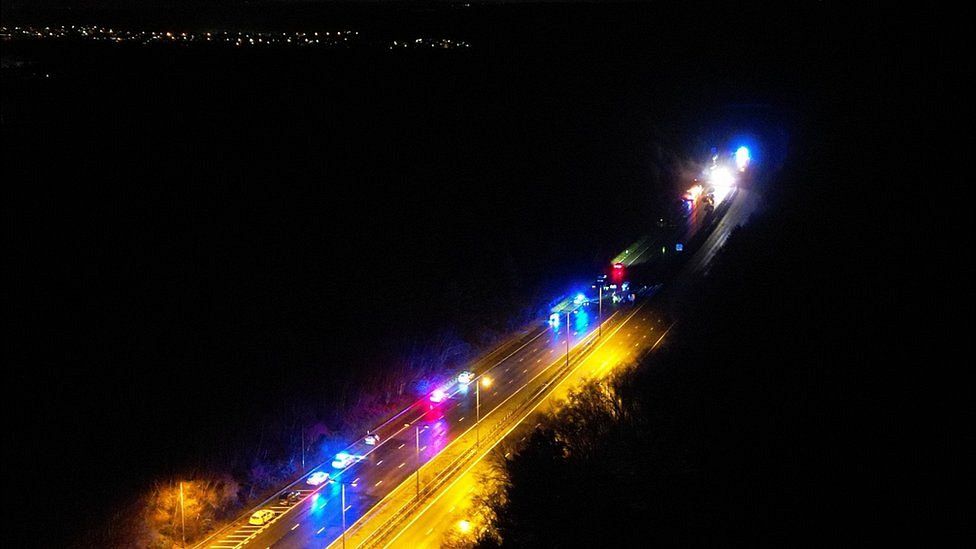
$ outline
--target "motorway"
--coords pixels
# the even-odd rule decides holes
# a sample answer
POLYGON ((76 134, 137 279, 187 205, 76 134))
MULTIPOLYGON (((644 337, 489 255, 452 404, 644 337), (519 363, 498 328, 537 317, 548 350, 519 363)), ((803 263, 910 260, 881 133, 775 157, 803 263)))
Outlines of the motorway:
MULTIPOLYGON (((459 434, 473 425, 478 414, 476 401, 480 399, 480 416, 486 420, 497 406, 553 365, 565 361, 567 331, 572 345, 592 334, 597 325, 595 306, 588 306, 571 315, 569 325, 564 321, 557 326, 541 326, 525 335, 515 349, 476 369, 475 374, 493 379, 490 389, 474 383, 466 387, 455 383, 446 389, 450 397, 436 404, 426 399, 419 401, 374 431, 382 438, 375 448, 358 442, 348 450, 360 458, 344 471, 335 472, 329 463, 309 471, 324 470, 334 474, 336 481, 319 487, 308 486, 302 479, 292 489, 302 491, 302 500, 293 505, 278 505, 275 499, 261 507, 273 509, 278 515, 270 525, 252 526, 241 519, 230 529, 208 542, 203 546, 227 549, 244 545, 259 547, 298 547, 325 546, 341 534, 341 484, 345 486, 347 526, 354 521, 415 472, 418 465, 426 463, 443 449, 459 434)), ((604 304, 604 315, 610 317, 615 313, 615 307, 604 304)))
MULTIPOLYGON (((464 539, 466 535, 472 537, 481 525, 473 501, 492 466, 490 453, 493 448, 485 448, 470 466, 391 536, 384 541, 383 547, 411 548, 438 547, 446 540, 464 539)), ((589 379, 606 377, 617 366, 631 364, 642 354, 651 350, 661 342, 668 329, 653 311, 650 303, 645 300, 638 305, 634 314, 606 337, 538 406, 536 413, 550 411, 561 404, 570 389, 589 379)), ((734 228, 745 223, 758 205, 757 192, 741 190, 732 196, 724 215, 714 223, 712 230, 702 245, 688 260, 678 278, 684 279, 705 271, 734 228)), ((533 413, 493 447, 508 449, 522 441, 537 423, 533 413)))
POLYGON ((459 524, 476 531, 480 525, 477 511, 473 509, 473 497, 480 492, 482 474, 487 475, 492 467, 490 453, 494 447, 509 449, 522 442, 537 423, 535 414, 549 411, 558 406, 571 389, 587 379, 604 377, 620 364, 631 364, 644 352, 661 341, 667 329, 644 300, 627 321, 611 332, 553 391, 532 410, 523 421, 496 445, 484 448, 477 460, 444 490, 435 497, 417 514, 385 542, 385 547, 438 547, 446 535, 461 535, 459 524))
MULTIPOLYGON (((308 471, 328 471, 335 480, 317 487, 305 484, 305 476, 286 489, 302 493, 298 503, 281 505, 274 498, 259 506, 276 512, 273 522, 259 526, 248 525, 246 515, 197 546, 227 549, 242 547, 327 547, 355 530, 363 537, 369 537, 364 524, 374 521, 372 515, 394 505, 396 498, 410 497, 430 482, 442 466, 429 462, 445 460, 467 448, 488 451, 489 445, 475 445, 482 432, 506 428, 501 422, 505 414, 530 393, 552 391, 539 402, 542 409, 584 377, 606 375, 614 366, 629 362, 656 343, 665 328, 650 310, 647 299, 614 305, 604 302, 603 338, 595 338, 598 325, 596 303, 589 303, 556 326, 539 325, 499 348, 472 367, 477 379, 468 386, 453 383, 443 387, 449 397, 438 403, 423 398, 373 430, 381 437, 378 445, 368 446, 361 439, 346 450, 357 458, 347 469, 338 471, 328 462, 308 471), (567 341, 573 358, 586 347, 586 357, 571 364, 567 377, 552 378, 567 362, 567 341), (479 415, 483 421, 478 428, 473 428, 479 415)), ((480 455, 458 479, 423 502, 427 507, 383 541, 399 547, 437 545, 468 507, 477 472, 485 467, 480 455)), ((743 191, 732 194, 722 216, 710 225, 715 229, 686 263, 697 271, 706 267, 733 228, 746 220, 757 202, 743 191)), ((654 255, 655 240, 647 236, 619 259, 628 266, 654 255)), ((703 224, 696 222, 688 231, 690 237, 703 224)))

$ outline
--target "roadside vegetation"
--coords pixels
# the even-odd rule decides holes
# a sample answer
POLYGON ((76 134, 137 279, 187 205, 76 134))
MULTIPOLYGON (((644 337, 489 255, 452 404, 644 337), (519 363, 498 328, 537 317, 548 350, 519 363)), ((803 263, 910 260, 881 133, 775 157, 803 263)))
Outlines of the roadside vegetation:
POLYGON ((516 319, 498 314, 498 323, 475 332, 472 328, 467 341, 452 331, 426 341, 416 340, 402 344, 402 356, 389 356, 388 367, 350 372, 327 404, 317 406, 309 399, 296 399, 277 414, 272 415, 256 429, 222 434, 215 452, 199 454, 197 464, 154 482, 114 511, 110 520, 91 529, 82 543, 86 545, 165 548, 182 546, 183 532, 180 511, 180 483, 183 490, 187 545, 193 544, 311 468, 328 459, 337 451, 383 420, 411 403, 441 380, 456 374, 459 366, 477 358, 478 353, 490 348, 517 327, 516 321, 528 322, 542 314, 530 307, 524 307, 516 319))
POLYGON ((733 234, 710 273, 687 293, 663 295, 662 306, 678 323, 661 348, 609 378, 580 387, 558 411, 544 417, 536 430, 506 458, 497 456, 493 473, 484 479, 477 541, 451 538, 452 546, 505 547, 631 546, 636 542, 651 545, 796 545, 843 539, 839 533, 847 527, 869 532, 885 505, 868 517, 860 516, 858 499, 870 496, 873 502, 888 489, 862 470, 872 462, 860 454, 861 415, 866 403, 855 398, 871 331, 872 293, 860 287, 859 278, 840 286, 829 283, 840 264, 851 269, 849 250, 838 247, 845 230, 854 228, 820 214, 821 194, 811 184, 824 167, 807 155, 792 160, 806 171, 788 170, 774 180, 762 214, 733 234))

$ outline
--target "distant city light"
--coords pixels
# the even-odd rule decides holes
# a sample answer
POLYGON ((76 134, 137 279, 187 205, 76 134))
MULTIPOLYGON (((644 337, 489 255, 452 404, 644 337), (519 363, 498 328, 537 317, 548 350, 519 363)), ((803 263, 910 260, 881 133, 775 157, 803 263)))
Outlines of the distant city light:
MULTIPOLYGON (((136 29, 117 29, 92 25, 84 26, 61 26, 54 27, 14 27, 0 26, 0 34, 7 40, 69 40, 78 39, 119 44, 126 43, 145 45, 162 43, 177 44, 206 43, 213 45, 222 43, 230 46, 263 48, 274 47, 327 47, 344 48, 357 41, 358 31, 325 32, 322 38, 319 32, 283 32, 279 33, 252 31, 230 31, 226 30, 202 33, 140 30, 136 29)), ((423 37, 410 42, 394 42, 386 44, 386 49, 403 48, 452 49, 471 48, 470 44, 464 41, 447 38, 423 37)))

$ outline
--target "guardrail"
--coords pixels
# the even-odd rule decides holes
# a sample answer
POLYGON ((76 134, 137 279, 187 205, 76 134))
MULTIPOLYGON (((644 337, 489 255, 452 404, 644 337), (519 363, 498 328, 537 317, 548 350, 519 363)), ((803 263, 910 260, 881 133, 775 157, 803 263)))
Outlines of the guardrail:
MULTIPOLYGON (((329 464, 331 457, 321 463, 308 469, 292 481, 280 488, 275 489, 268 498, 243 512, 231 521, 192 546, 193 549, 202 549, 211 543, 232 531, 240 523, 248 518, 255 510, 266 506, 274 500, 278 493, 282 491, 290 490, 301 483, 307 476, 329 464)), ((474 360, 472 369, 477 370, 478 366, 492 362, 507 351, 512 351, 499 361, 489 367, 486 371, 490 371, 498 364, 544 333, 545 329, 540 330, 536 327, 530 327, 522 330, 517 338, 504 343, 474 360)), ((409 405, 370 431, 377 432, 388 426, 421 403, 426 402, 424 397, 409 405)), ((362 441, 359 440, 348 445, 343 451, 348 452, 355 449, 362 441)), ((262 529, 243 540, 240 545, 244 545, 260 533, 262 529)), ((276 517, 268 526, 292 509, 299 507, 296 505, 276 517)), ((333 476, 334 480, 340 477, 349 469, 345 469, 333 476)), ((380 446, 375 446, 362 455, 366 457, 380 446)), ((384 441, 392 437, 384 436, 384 441)), ((317 492, 321 488, 317 488, 313 493, 317 492)), ((299 504, 308 498, 304 498, 299 504)))
MULTIPOLYGON (((593 345, 600 340, 595 330, 589 334, 575 348, 577 352, 571 356, 568 363, 560 362, 560 366, 550 374, 548 378, 499 419, 481 437, 481 443, 477 443, 462 452, 428 481, 422 488, 361 542, 357 547, 364 548, 371 548, 379 545, 401 524, 428 499, 437 493, 447 482, 451 480, 456 472, 470 463, 487 441, 493 441, 504 429, 513 427, 513 421, 531 407, 546 397, 551 386, 565 378, 581 362, 586 359, 593 345)), ((373 510, 356 521, 364 526, 370 514, 374 516, 381 510, 377 505, 373 510)), ((406 486, 406 481, 401 486, 406 486)))

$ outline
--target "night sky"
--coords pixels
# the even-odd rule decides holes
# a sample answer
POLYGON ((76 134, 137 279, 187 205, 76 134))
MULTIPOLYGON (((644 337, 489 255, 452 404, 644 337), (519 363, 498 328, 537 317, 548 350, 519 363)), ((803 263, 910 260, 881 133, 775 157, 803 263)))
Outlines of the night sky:
MULTIPOLYGON (((886 298, 901 290, 926 293, 940 309, 947 293, 968 298, 972 292, 943 278, 972 273, 965 266, 942 275, 931 256, 959 255, 951 224, 972 218, 966 205, 955 206, 946 166, 964 164, 972 139, 951 136, 948 127, 970 124, 972 109, 956 86, 972 72, 972 60, 957 60, 969 30, 889 6, 860 11, 817 1, 787 6, 598 5, 390 4, 196 2, 4 1, 3 25, 93 23, 156 30, 355 28, 373 41, 444 35, 472 43, 471 51, 391 52, 369 47, 345 51, 244 51, 3 42, 3 57, 28 61, 27 69, 3 72, 3 161, 8 374, 6 382, 5 488, 31 546, 64 545, 160 477, 213 466, 236 441, 248 440, 263 417, 287 411, 325 415, 344 391, 408 357, 432 339, 490 341, 602 266, 660 212, 681 184, 674 176, 738 130, 771 137, 785 154, 799 146, 838 156, 838 182, 825 180, 807 207, 842 225, 857 217, 873 232, 836 240, 837 248, 878 247, 871 265, 851 276, 886 298), (930 217, 948 216, 938 238, 927 239, 930 217), (841 178, 855 164, 878 167, 863 178, 841 178)), ((914 346, 935 347, 926 309, 901 303, 888 335, 905 323, 916 337, 903 356, 928 358, 911 367, 864 352, 872 373, 891 372, 884 398, 895 398, 905 367, 925 386, 940 362, 914 346)))

